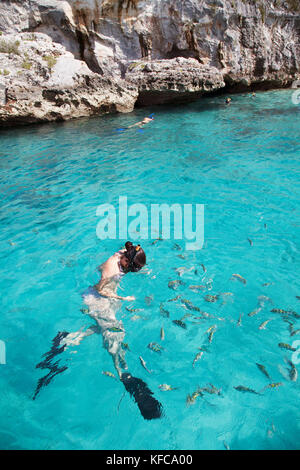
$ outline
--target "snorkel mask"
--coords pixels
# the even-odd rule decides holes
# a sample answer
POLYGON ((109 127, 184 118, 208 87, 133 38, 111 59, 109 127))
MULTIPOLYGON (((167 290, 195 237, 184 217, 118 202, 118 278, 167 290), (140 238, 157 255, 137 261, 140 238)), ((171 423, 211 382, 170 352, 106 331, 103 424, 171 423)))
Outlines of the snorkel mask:
POLYGON ((141 249, 140 245, 136 245, 134 248, 133 246, 131 250, 128 254, 128 251, 125 255, 129 261, 129 264, 127 269, 131 272, 135 272, 139 271, 142 267, 139 263, 135 263, 134 260, 138 251, 141 249))

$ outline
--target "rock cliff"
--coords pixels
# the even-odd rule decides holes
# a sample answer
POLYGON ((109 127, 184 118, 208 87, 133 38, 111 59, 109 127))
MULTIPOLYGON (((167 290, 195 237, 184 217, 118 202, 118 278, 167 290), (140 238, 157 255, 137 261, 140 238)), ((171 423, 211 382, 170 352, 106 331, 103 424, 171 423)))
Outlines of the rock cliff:
POLYGON ((118 111, 129 112, 137 105, 146 105, 180 101, 194 98, 217 90, 240 91, 249 88, 289 87, 293 80, 300 78, 300 0, 49 0, 2 0, 0 4, 0 126, 57 120, 118 111))

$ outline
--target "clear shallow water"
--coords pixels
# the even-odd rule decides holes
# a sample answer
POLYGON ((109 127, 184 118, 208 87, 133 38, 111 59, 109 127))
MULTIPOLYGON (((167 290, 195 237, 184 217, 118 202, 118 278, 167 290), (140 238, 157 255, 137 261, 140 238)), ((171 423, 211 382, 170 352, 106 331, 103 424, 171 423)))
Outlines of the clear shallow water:
MULTIPOLYGON (((299 383, 290 381, 278 370, 288 370, 283 358, 291 359, 291 352, 278 348, 278 342, 291 343, 300 336, 290 336, 288 324, 270 310, 275 307, 299 312, 299 203, 300 109, 291 103, 291 90, 233 96, 232 106, 224 107, 224 97, 215 97, 184 106, 137 110, 131 114, 4 131, 0 132, 1 198, 1 298, 0 339, 6 342, 7 364, 0 366, 0 447, 7 449, 224 449, 224 441, 233 449, 299 449, 299 383), (38 379, 49 371, 35 368, 58 331, 74 331, 93 323, 81 312, 83 291, 98 279, 96 267, 125 241, 99 240, 96 235, 97 205, 107 202, 117 205, 119 195, 128 195, 128 203, 205 203, 205 242, 202 251, 187 252, 174 249, 174 241, 143 242, 151 275, 129 274, 122 282, 123 294, 137 296, 132 307, 145 309, 138 320, 122 306, 117 316, 123 321, 130 350, 126 356, 130 372, 146 381, 164 407, 164 418, 145 422, 121 383, 103 375, 102 371, 114 371, 111 359, 96 334, 58 356, 59 364, 69 367, 41 391, 36 400, 32 398, 38 379), (190 312, 177 302, 163 304, 170 312, 170 319, 161 316, 159 305, 179 294, 204 310, 224 320, 208 319, 197 324, 192 317, 186 318, 187 330, 182 329, 171 322, 190 312), (270 382, 257 367, 256 362, 265 365, 274 382, 283 382, 279 389, 266 389, 262 395, 239 392, 232 387, 243 385, 259 391, 270 382), (188 408, 185 397, 209 383, 223 390, 220 396, 206 394, 188 408), (120 133, 115 130, 135 122, 149 112, 155 112, 155 121, 140 132, 136 129, 120 133), (173 269, 181 266, 198 268, 182 275, 185 284, 174 291, 168 288, 168 282, 179 277, 173 269), (271 298, 256 316, 248 317, 262 295, 271 298), (203 343, 210 346, 193 369, 193 359, 203 343), (212 290, 193 292, 188 285, 204 284, 210 281, 212 290), (203 297, 230 291, 232 296, 220 296, 217 302, 208 304, 203 297), (159 355, 146 347, 156 340, 166 349, 159 355), (213 325, 218 325, 212 341, 208 344, 206 330, 213 325), (246 285, 229 279, 236 272, 248 280, 246 285), (179 388, 168 393, 158 389, 163 382, 179 388), (140 354, 153 372, 150 376, 139 363, 140 354), (151 294, 155 297, 148 307, 143 299, 151 294), (265 330, 259 330, 259 324, 271 318, 265 330), (160 327, 164 325, 165 341, 160 341, 160 327), (242 312, 242 325, 238 328, 237 321, 242 312)), ((300 327, 300 320, 294 320, 296 329, 300 327)))

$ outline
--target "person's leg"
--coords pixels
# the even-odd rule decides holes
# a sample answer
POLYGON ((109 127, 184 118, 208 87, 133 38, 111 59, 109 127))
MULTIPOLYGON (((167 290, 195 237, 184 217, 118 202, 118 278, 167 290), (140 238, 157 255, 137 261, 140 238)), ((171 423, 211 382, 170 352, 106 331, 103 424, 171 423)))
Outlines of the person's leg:
MULTIPOLYGON (((102 330, 103 339, 103 343, 105 348, 109 353, 112 357, 115 368, 120 378, 121 378, 123 371, 120 369, 127 369, 127 365, 125 359, 125 352, 122 346, 123 341, 125 336, 125 332, 113 332, 108 329, 102 330)), ((120 327, 120 323, 118 323, 118 327, 120 327)))
POLYGON ((80 329, 80 330, 76 332, 68 333, 65 337, 61 339, 61 345, 65 344, 66 346, 70 346, 79 345, 82 340, 86 337, 90 336, 95 333, 100 333, 101 331, 100 327, 97 325, 91 325, 91 326, 86 329, 87 330, 80 329))

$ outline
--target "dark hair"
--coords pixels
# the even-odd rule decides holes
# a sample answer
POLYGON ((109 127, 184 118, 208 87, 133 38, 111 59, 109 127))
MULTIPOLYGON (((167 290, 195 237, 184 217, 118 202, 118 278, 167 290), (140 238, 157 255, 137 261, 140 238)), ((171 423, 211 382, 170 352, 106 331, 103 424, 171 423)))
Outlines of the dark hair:
POLYGON ((142 248, 138 245, 134 246, 131 241, 127 241, 125 245, 126 250, 124 254, 129 261, 129 263, 128 270, 132 272, 136 272, 140 270, 146 263, 146 256, 142 248))

